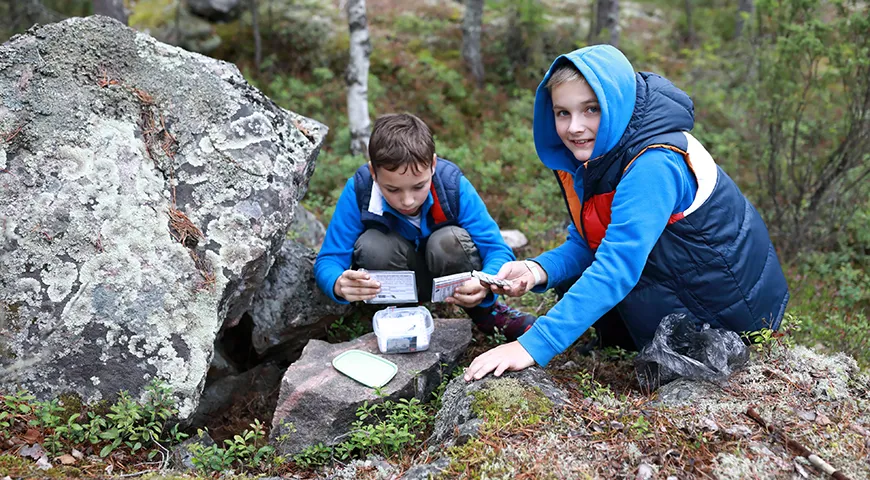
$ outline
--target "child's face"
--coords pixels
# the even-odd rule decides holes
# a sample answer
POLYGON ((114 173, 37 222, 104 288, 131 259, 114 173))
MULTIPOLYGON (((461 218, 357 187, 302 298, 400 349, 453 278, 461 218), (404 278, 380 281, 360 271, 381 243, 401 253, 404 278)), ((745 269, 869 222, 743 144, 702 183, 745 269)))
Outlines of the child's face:
POLYGON ((591 88, 585 81, 576 80, 560 84, 552 88, 551 94, 557 132, 564 144, 572 153, 578 161, 584 162, 590 159, 601 117, 600 108, 596 96, 591 88))
POLYGON ((412 216, 418 214, 429 193, 432 177, 435 167, 436 157, 429 168, 421 168, 419 172, 415 172, 412 168, 399 169, 395 171, 379 168, 372 172, 376 182, 379 186, 384 197, 391 207, 404 215, 412 216))

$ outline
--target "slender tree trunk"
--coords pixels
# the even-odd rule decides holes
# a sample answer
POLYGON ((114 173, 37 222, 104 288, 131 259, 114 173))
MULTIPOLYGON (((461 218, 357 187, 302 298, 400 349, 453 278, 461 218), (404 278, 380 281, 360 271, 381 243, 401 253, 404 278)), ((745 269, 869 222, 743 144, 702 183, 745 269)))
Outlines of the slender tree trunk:
POLYGON ((685 0, 685 9, 687 29, 687 40, 690 47, 694 48, 696 45, 696 34, 693 21, 693 0, 685 0))
POLYGON ((739 2, 736 22, 735 27, 735 37, 738 38, 742 36, 747 19, 750 18, 754 10, 754 0, 740 0, 739 2))
POLYGON ((262 59, 262 43, 259 25, 258 2, 257 0, 249 0, 249 3, 251 15, 252 29, 254 38, 255 54, 254 60, 256 73, 259 73, 262 59))
POLYGON ((346 81, 348 88, 348 94, 347 98, 349 125, 351 136, 350 152, 354 155, 366 154, 369 140, 371 124, 369 116, 367 95, 368 75, 370 63, 371 45, 366 17, 366 7, 365 0, 347 0, 347 15, 350 34, 349 51, 349 62, 346 73, 346 81))
POLYGON ((482 20, 484 0, 467 0, 466 5, 462 28, 463 32, 462 53, 464 59, 474 78, 479 88, 483 87, 484 73, 484 67, 482 62, 481 47, 482 25, 482 20))
POLYGON ((594 22, 590 37, 590 42, 597 42, 604 41, 618 47, 620 33, 619 26, 619 0, 597 0, 595 9, 596 13, 594 22), (607 31, 607 36, 602 35, 607 31))
POLYGON ((126 25, 128 24, 128 15, 126 9, 125 11, 123 0, 93 0, 93 8, 94 14, 104 15, 115 19, 126 25))

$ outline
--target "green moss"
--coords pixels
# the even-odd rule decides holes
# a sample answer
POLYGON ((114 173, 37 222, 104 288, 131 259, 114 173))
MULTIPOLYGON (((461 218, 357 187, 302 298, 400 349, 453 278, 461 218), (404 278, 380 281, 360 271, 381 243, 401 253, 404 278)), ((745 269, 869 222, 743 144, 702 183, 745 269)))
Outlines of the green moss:
POLYGON ((13 455, 5 454, 0 456, 0 474, 12 476, 18 476, 15 472, 20 472, 29 468, 29 462, 23 458, 13 455))
POLYGON ((536 387, 529 387, 512 378, 503 378, 489 383, 485 388, 473 393, 472 411, 480 418, 484 419, 487 425, 499 430, 509 426, 525 426, 538 423, 552 411, 553 403, 536 387))
POLYGON ((503 478, 511 473, 510 466, 502 463, 500 456, 491 446, 478 439, 473 439, 463 445, 451 447, 445 452, 450 460, 450 474, 460 474, 461 477, 476 480, 483 478, 503 478))
POLYGON ((81 414, 83 409, 83 403, 80 396, 76 393, 72 392, 68 392, 58 396, 62 410, 59 415, 63 422, 66 423, 71 416, 77 413, 81 414))

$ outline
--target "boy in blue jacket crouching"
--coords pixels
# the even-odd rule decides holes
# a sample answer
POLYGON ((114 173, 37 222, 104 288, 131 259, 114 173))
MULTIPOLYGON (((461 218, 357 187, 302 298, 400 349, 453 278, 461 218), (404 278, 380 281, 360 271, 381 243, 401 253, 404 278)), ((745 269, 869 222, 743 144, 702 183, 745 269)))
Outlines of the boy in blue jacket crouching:
MULTIPOLYGON (((456 165, 435 155, 434 139, 424 121, 410 114, 390 114, 378 118, 375 122, 369 144, 369 162, 361 167, 347 183, 339 199, 314 267, 314 275, 320 289, 338 303, 372 299, 379 293, 380 285, 364 270, 411 270, 415 272, 419 302, 430 300, 433 278, 475 270, 493 274, 515 257, 478 194, 456 165)), ((463 307, 477 326, 485 333, 492 333, 497 329, 510 340, 514 340, 534 323, 535 318, 496 301, 496 297, 476 279, 472 278, 459 287, 446 301, 463 307)))
POLYGON ((478 379, 491 372, 500 375, 506 370, 521 370, 536 363, 543 366, 573 343, 594 323, 599 334, 622 330, 622 338, 602 338, 602 342, 640 348, 650 342, 663 316, 683 312, 697 324, 739 332, 778 328, 789 297, 786 282, 765 225, 756 210, 690 132, 694 125, 693 104, 689 96, 663 77, 646 72, 637 73, 621 52, 610 45, 595 45, 556 58, 536 92, 533 128, 536 150, 543 164, 554 171, 572 220, 566 243, 531 260, 505 263, 497 277, 514 280, 510 288, 491 287, 494 292, 517 296, 553 288, 565 293, 558 303, 517 341, 502 345, 477 357, 466 371, 465 380, 478 379))

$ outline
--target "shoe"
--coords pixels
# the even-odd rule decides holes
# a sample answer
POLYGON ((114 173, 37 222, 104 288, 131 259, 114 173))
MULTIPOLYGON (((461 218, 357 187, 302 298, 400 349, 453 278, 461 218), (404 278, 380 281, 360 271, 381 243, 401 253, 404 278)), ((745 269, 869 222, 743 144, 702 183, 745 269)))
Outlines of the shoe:
POLYGON ((537 319, 534 315, 524 313, 500 302, 496 302, 491 307, 477 307, 464 309, 480 331, 487 334, 494 334, 497 330, 504 335, 508 341, 514 341, 531 327, 537 319))

